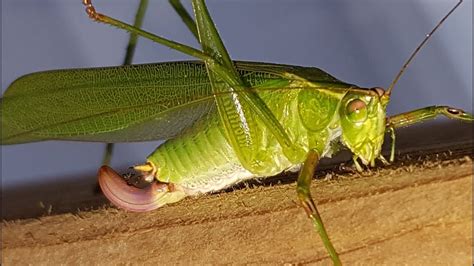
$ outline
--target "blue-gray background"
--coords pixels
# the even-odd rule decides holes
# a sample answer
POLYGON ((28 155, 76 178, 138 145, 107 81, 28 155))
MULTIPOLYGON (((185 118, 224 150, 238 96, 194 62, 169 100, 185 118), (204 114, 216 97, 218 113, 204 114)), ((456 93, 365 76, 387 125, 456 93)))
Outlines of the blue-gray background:
MULTIPOLYGON (((408 56, 425 35, 454 4, 455 0, 381 0, 294 1, 287 0, 229 1, 222 0, 208 2, 210 12, 233 59, 262 61, 319 67, 345 81, 368 87, 378 86, 387 87, 408 56)), ((22 75, 36 71, 54 69, 118 65, 122 62, 128 34, 111 27, 91 22, 85 14, 80 0, 43 1, 33 0, 2 0, 2 92, 15 79, 22 75)), ((472 112, 472 1, 467 1, 448 20, 412 64, 395 89, 389 109, 390 114, 397 113, 429 105, 446 104, 460 107, 472 112)), ((53 178, 95 172, 102 158, 104 145, 95 143, 46 142, 2 147, 2 182, 3 188, 38 182, 51 182, 53 178)), ((152 0, 144 24, 145 29, 184 43, 198 44, 166 2, 152 0)), ((134 62, 139 63, 180 60, 189 58, 146 40, 140 39, 134 62)), ((119 144, 112 164, 121 166, 142 161, 156 147, 155 143, 119 144)), ((132 23, 138 0, 96 0, 95 4, 98 10, 132 23)))

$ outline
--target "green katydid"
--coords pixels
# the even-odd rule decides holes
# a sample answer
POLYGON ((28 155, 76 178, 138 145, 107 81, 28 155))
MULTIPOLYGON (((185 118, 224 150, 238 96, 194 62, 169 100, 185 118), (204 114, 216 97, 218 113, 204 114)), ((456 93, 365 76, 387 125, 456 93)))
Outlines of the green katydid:
MULTIPOLYGON (((180 46, 183 51, 193 54, 206 63, 189 62, 118 68, 37 73, 21 78, 12 85, 2 100, 2 126, 5 130, 2 139, 2 144, 50 139, 63 139, 109 141, 139 140, 176 137, 150 156, 147 164, 135 167, 145 176, 159 179, 146 192, 157 186, 160 191, 157 198, 144 198, 146 204, 127 207, 137 210, 154 208, 176 201, 188 194, 218 190, 246 178, 272 175, 305 162, 298 181, 298 194, 306 210, 316 226, 322 226, 316 207, 310 197, 308 187, 319 157, 331 154, 327 143, 341 139, 363 164, 372 164, 379 155, 386 124, 385 109, 390 94, 380 89, 364 90, 339 81, 317 69, 257 63, 235 63, 235 69, 213 28, 203 2, 194 1, 198 27, 204 52, 180 46), (36 105, 54 94, 56 88, 45 89, 39 92, 52 94, 31 96, 23 94, 27 92, 34 94, 32 83, 39 84, 53 81, 60 87, 77 85, 77 89, 66 93, 63 89, 57 99, 74 99, 82 95, 87 95, 94 105, 99 97, 113 92, 117 97, 116 102, 104 103, 101 110, 89 110, 94 113, 81 112, 79 117, 67 116, 77 114, 67 111, 87 107, 88 102, 80 102, 75 106, 59 101, 49 106, 47 110, 58 111, 58 117, 49 115, 48 124, 37 127, 37 121, 46 121, 41 112, 19 118, 17 112, 23 107, 36 105), (213 169, 218 168, 217 172, 210 173, 208 164, 194 152, 195 161, 202 160, 198 168, 190 169, 182 168, 173 156, 179 155, 182 160, 191 155, 193 149, 208 154, 207 161, 219 160, 226 156, 227 161, 216 161, 213 169), (127 91, 131 77, 128 73, 138 74, 133 77, 139 87, 156 89, 145 94, 153 93, 162 98, 162 103, 151 97, 136 98, 136 102, 118 106, 117 102, 127 102, 136 91, 127 91), (184 90, 178 90, 165 82, 150 79, 150 73, 166 75, 172 72, 175 83, 177 77, 185 80, 184 90), (81 88, 98 75, 112 75, 112 84, 96 82, 93 86, 100 91, 94 92, 81 88), (370 150, 358 145, 363 143, 361 131, 369 135, 373 133, 373 139, 365 144, 371 145, 370 150), (140 113, 130 113, 120 116, 120 111, 127 108, 140 113), (193 82, 205 85, 190 87, 188 82, 193 82), (181 128, 170 128, 169 123, 176 123, 181 128), (279 105, 285 106, 290 112, 283 112, 279 105), (179 135, 184 127, 190 127, 184 134, 179 135), (214 99, 217 103, 218 113, 214 111, 214 99), (152 131, 142 134, 144 128, 152 131), (366 122, 370 129, 363 129, 366 122), (241 130, 243 135, 233 133, 241 130), (119 76, 119 71, 126 75, 119 76), (201 171, 201 176, 194 174, 201 171)), ((441 114, 454 118, 472 121, 472 116, 454 108, 424 108, 405 115, 395 116, 389 120, 391 126, 397 127, 441 114)), ((102 177, 113 177, 109 179, 100 178, 108 186, 121 186, 125 183, 109 168, 101 168, 102 177)), ((340 262, 323 228, 319 231, 335 263, 340 262)), ((86 1, 90 16, 97 20, 102 18, 94 11, 90 2, 86 1)), ((120 197, 111 199, 120 205, 120 197)), ((177 48, 176 43, 171 43, 172 48, 177 48)))

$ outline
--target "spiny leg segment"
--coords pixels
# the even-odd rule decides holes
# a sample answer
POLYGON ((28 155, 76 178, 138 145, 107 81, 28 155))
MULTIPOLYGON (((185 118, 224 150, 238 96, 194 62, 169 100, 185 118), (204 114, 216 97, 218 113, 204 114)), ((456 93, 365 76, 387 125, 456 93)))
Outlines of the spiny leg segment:
POLYGON ((189 46, 167 39, 156 35, 146 31, 142 30, 131 25, 115 19, 104 14, 97 12, 95 8, 92 3, 92 0, 83 0, 83 3, 86 7, 86 12, 91 19, 95 21, 111 25, 137 35, 151 40, 162 45, 166 46, 170 48, 204 61, 213 61, 212 57, 204 53, 199 50, 189 46))
POLYGON ((437 116, 442 115, 448 118, 468 122, 474 122, 474 116, 460 109, 447 106, 430 106, 415 110, 392 116, 387 119, 386 126, 391 135, 392 140, 390 161, 393 162, 395 154, 395 129, 410 126, 414 124, 419 123, 426 121, 435 119, 437 116))
POLYGON ((195 36, 196 40, 200 41, 199 40, 199 37, 196 24, 194 20, 181 3, 181 1, 179 0, 169 0, 170 5, 172 6, 176 13, 177 13, 193 35, 195 36))
POLYGON ((319 213, 315 204, 312 198, 310 190, 311 182, 313 177, 320 158, 318 152, 314 150, 310 150, 307 155, 307 157, 299 174, 297 182, 297 192, 298 198, 302 205, 308 216, 311 220, 316 231, 317 231, 321 238, 325 247, 329 254, 335 266, 336 265, 341 265, 341 262, 337 253, 329 238, 319 213))
POLYGON ((387 121, 387 127, 391 127, 396 128, 406 127, 414 124, 434 119, 435 118, 440 115, 442 115, 448 118, 458 120, 469 122, 474 122, 474 116, 460 109, 447 106, 430 106, 419 109, 396 115, 390 117, 387 121))
MULTIPOLYGON (((235 70, 230 60, 231 59, 222 61, 218 55, 227 54, 223 45, 219 45, 214 48, 219 48, 219 52, 210 54, 180 43, 164 38, 143 30, 139 29, 128 24, 97 12, 93 6, 90 0, 85 0, 86 11, 89 16, 96 21, 108 24, 127 31, 134 33, 175 50, 204 61, 207 67, 211 69, 211 72, 217 75, 224 83, 229 84, 238 95, 242 104, 246 105, 259 116, 265 125, 278 141, 282 147, 285 154, 291 161, 297 161, 299 156, 305 152, 301 147, 295 146, 286 131, 265 104, 256 93, 250 90, 243 84, 235 70), (228 61, 230 63, 223 64, 228 61)), ((193 0, 193 6, 199 6, 199 8, 194 7, 194 9, 201 18, 203 12, 207 15, 202 17, 201 24, 205 28, 201 29, 209 33, 199 37, 207 36, 211 37, 215 40, 221 40, 211 20, 203 0, 193 0)), ((239 153, 239 160, 244 164, 248 161, 242 160, 244 153, 239 153)), ((238 108, 234 104, 234 108, 226 111, 230 112, 238 112, 238 108)), ((216 91, 213 93, 221 93, 225 92, 229 93, 229 91, 216 91)), ((234 149, 238 149, 236 142, 233 142, 234 149)), ((253 164, 248 162, 247 167, 253 164)), ((228 132, 235 134, 233 130, 228 132)))

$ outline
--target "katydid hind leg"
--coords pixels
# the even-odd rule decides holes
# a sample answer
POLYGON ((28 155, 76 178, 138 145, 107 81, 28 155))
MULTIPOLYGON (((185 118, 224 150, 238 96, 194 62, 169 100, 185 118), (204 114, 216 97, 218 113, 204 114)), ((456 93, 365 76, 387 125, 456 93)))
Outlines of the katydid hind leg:
MULTIPOLYGON (((201 30, 210 33, 202 35, 213 35, 200 41, 202 46, 210 48, 203 52, 196 49, 164 38, 139 29, 128 24, 98 12, 93 5, 91 0, 83 0, 86 7, 86 13, 95 21, 111 25, 116 27, 136 34, 173 49, 202 60, 211 66, 215 66, 212 72, 209 76, 211 83, 217 79, 225 81, 220 83, 232 83, 232 85, 237 85, 237 89, 242 89, 243 85, 238 74, 233 65, 216 31, 205 6, 204 2, 193 1, 194 6, 202 7, 199 11, 194 8, 196 18, 197 26, 202 25, 201 30), (215 50, 218 55, 212 57, 212 50, 215 50), (213 72, 219 72, 216 74, 213 72)), ((238 155, 254 154, 256 152, 250 152, 255 148, 249 147, 244 151, 240 150, 238 144, 235 140, 232 146, 238 155)), ((225 112, 220 112, 223 116, 227 116, 223 118, 224 124, 228 121, 230 121, 229 116, 233 115, 238 118, 241 117, 238 108, 233 108, 234 112, 230 114, 225 112)), ((239 135, 235 133, 234 128, 227 126, 227 131, 229 136, 238 139, 239 135)), ((249 160, 238 156, 245 168, 254 170, 251 163, 245 163, 249 160)), ((246 126, 241 123, 240 125, 235 125, 236 128, 246 126)), ((218 107, 223 106, 218 99, 217 103, 218 107)), ((224 86, 215 86, 217 91, 224 86)), ((249 134, 250 137, 255 134, 249 134)), ((233 104, 231 99, 231 106, 233 104)), ((236 95, 235 92, 232 96, 236 95)))
POLYGON ((299 147, 295 146, 286 131, 269 108, 256 92, 248 89, 248 85, 242 80, 233 63, 221 39, 207 8, 204 0, 193 0, 193 8, 201 44, 203 51, 213 57, 213 61, 205 61, 213 93, 223 95, 222 97, 215 97, 218 112, 228 140, 235 152, 241 164, 248 170, 255 174, 266 175, 273 164, 270 154, 265 152, 265 148, 258 136, 259 129, 256 121, 257 117, 276 139, 282 148, 283 152, 290 161, 297 162, 304 155, 304 151, 299 147))
MULTIPOLYGON (((132 62, 136 48, 137 41, 139 36, 135 33, 130 33, 129 40, 126 50, 126 54, 123 63, 123 65, 128 65, 132 64, 132 62)), ((137 9, 135 17, 133 26, 137 28, 142 28, 143 22, 148 5, 148 0, 141 0, 137 9)))
MULTIPOLYGON (((257 125, 254 116, 251 115, 251 110, 241 97, 245 94, 243 91, 240 93, 236 92, 236 88, 245 87, 245 86, 237 72, 211 18, 204 1, 197 1, 193 0, 193 8, 200 40, 202 48, 205 53, 213 56, 214 61, 219 63, 222 67, 220 68, 231 80, 224 81, 222 73, 216 73, 214 64, 211 62, 206 62, 207 70, 213 93, 222 95, 222 97, 215 97, 216 104, 221 123, 228 141, 232 147, 242 165, 248 170, 254 173, 260 173, 261 170, 253 163, 257 158, 257 154, 265 154, 259 152, 259 145, 257 125)), ((270 158, 260 158, 260 162, 267 162, 270 158)), ((265 165, 263 166, 261 174, 264 174, 265 165)))
POLYGON ((85 5, 87 15, 94 21, 110 25, 115 27, 135 34, 141 37, 146 38, 152 41, 165 46, 182 53, 204 61, 209 60, 213 61, 212 57, 204 53, 199 50, 187 45, 170 40, 163 37, 158 36, 149 32, 145 31, 126 23, 98 12, 95 8, 91 0, 83 0, 83 4, 85 5))
MULTIPOLYGON (((205 46, 211 49, 210 51, 201 51, 192 47, 161 37, 105 15, 96 11, 91 0, 84 0, 86 11, 90 18, 95 21, 111 25, 138 35, 183 53, 204 61, 210 67, 212 72, 222 81, 235 91, 229 94, 231 96, 240 96, 241 102, 245 107, 258 115, 269 130, 276 138, 282 147, 284 153, 291 161, 296 162, 304 155, 304 151, 299 147, 295 146, 282 126, 260 97, 254 91, 244 90, 247 86, 242 82, 219 37, 211 20, 206 7, 203 1, 193 1, 193 6, 195 11, 197 27, 200 23, 204 26, 198 32, 205 30, 207 34, 201 34, 210 38, 204 43, 201 37, 201 45, 205 46), (213 53, 208 52, 217 52, 217 55, 213 53)), ((253 172, 258 172, 265 167, 255 166, 259 169, 253 169, 255 165, 251 161, 260 162, 262 158, 246 160, 247 151, 254 151, 256 147, 244 147, 248 142, 244 143, 243 148, 239 152, 239 143, 235 140, 232 146, 240 156, 239 159, 245 167, 253 172)), ((242 117, 240 104, 234 105, 232 113, 237 117, 242 117)), ((232 127, 227 127, 229 132, 228 136, 234 137, 232 127)), ((241 136, 236 135, 233 140, 242 139, 241 136)), ((227 117, 229 113, 220 112, 227 117)), ((220 119, 225 122, 230 119, 220 119)), ((248 121, 246 116, 244 121, 248 121)), ((250 152, 254 154, 257 152, 250 152)))
POLYGON ((314 150, 310 150, 307 155, 307 157, 300 171, 297 182, 297 192, 298 198, 304 209, 306 213, 311 220, 315 229, 320 236, 326 249, 332 260, 335 265, 341 265, 341 262, 337 253, 328 235, 317 208, 312 198, 310 190, 311 182, 320 159, 318 152, 314 150))
POLYGON ((185 9, 180 0, 169 0, 169 2, 172 7, 182 20, 183 22, 199 42, 199 36, 197 31, 197 27, 195 22, 191 16, 186 9, 185 9))

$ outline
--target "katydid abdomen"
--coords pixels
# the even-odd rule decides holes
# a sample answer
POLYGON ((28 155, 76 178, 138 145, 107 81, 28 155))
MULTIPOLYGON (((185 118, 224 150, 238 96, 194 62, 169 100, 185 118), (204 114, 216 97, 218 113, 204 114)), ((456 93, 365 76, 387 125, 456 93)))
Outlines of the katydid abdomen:
MULTIPOLYGON (((219 190, 241 181, 252 178, 273 176, 283 171, 297 166, 304 161, 304 157, 296 164, 289 161, 283 153, 281 148, 274 136, 262 125, 258 136, 260 147, 256 147, 255 162, 265 165, 263 172, 253 173, 241 165, 232 147, 227 140, 223 129, 215 112, 212 112, 198 122, 186 132, 174 139, 167 141, 159 147, 148 157, 148 161, 156 167, 156 178, 162 182, 168 182, 182 186, 190 194, 202 193, 219 190)), ((303 123, 298 108, 304 108, 300 102, 306 102, 320 106, 325 104, 326 99, 322 97, 310 99, 300 99, 308 95, 300 90, 289 90, 264 91, 259 94, 276 117, 285 128, 295 142, 306 150, 310 148, 316 148, 321 154, 326 155, 332 152, 330 141, 335 140, 340 136, 339 126, 336 112, 326 114, 326 124, 316 131, 309 131, 303 123)), ((314 120, 320 119, 325 119, 320 117, 314 120)))

